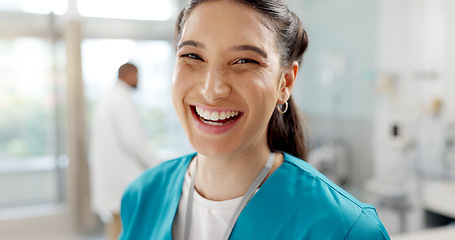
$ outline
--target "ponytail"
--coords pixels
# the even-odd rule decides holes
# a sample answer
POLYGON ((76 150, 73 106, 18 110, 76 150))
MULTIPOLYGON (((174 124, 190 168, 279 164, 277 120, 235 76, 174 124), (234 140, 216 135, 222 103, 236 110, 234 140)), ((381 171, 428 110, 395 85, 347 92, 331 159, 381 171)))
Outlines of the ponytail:
POLYGON ((306 161, 308 152, 308 144, 304 129, 305 125, 295 104, 291 95, 288 101, 288 110, 284 113, 279 113, 276 108, 272 115, 268 125, 267 142, 270 149, 275 152, 285 152, 306 161))
MULTIPOLYGON (((309 143, 306 134, 306 125, 298 109, 293 100, 291 95, 288 101, 288 110, 284 113, 279 113, 276 108, 272 115, 268 125, 268 129, 267 140, 269 148, 273 151, 280 152, 285 152, 306 161, 309 150, 309 143)), ((303 55, 308 46, 308 37, 306 32, 303 27, 301 22, 297 15, 289 10, 284 4, 270 4, 278 7, 274 7, 272 11, 268 10, 263 12, 269 12, 267 17, 277 33, 278 37, 278 47, 281 57, 282 67, 287 68, 297 61, 301 67, 303 55)), ((273 2, 282 2, 280 1, 270 1, 273 2)))

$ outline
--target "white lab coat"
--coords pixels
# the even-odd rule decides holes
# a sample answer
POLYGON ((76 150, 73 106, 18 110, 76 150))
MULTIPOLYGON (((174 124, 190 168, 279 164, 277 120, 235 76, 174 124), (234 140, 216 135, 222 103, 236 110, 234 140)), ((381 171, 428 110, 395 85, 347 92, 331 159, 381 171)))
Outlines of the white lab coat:
POLYGON ((131 96, 133 89, 123 81, 119 80, 113 87, 109 93, 101 100, 95 112, 92 128, 92 141, 90 170, 91 178, 91 191, 92 209, 101 214, 108 212, 116 214, 119 213, 121 200, 124 190, 128 184, 147 168, 153 166, 156 162, 150 151, 146 148, 146 137, 139 118, 137 108, 131 96))

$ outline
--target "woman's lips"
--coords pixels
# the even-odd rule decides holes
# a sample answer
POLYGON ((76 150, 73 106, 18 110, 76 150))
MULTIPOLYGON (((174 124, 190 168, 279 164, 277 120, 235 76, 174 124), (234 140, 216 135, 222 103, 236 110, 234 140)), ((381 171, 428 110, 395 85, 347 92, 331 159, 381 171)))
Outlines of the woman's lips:
POLYGON ((207 124, 212 124, 215 126, 220 126, 229 122, 235 119, 241 113, 238 111, 225 110, 219 111, 213 111, 196 106, 195 109, 196 113, 203 122, 207 124))
POLYGON ((196 122, 196 125, 201 131, 212 134, 220 134, 226 132, 232 128, 237 121, 243 114, 243 113, 237 110, 216 110, 208 109, 198 106, 191 106, 191 109, 196 122))

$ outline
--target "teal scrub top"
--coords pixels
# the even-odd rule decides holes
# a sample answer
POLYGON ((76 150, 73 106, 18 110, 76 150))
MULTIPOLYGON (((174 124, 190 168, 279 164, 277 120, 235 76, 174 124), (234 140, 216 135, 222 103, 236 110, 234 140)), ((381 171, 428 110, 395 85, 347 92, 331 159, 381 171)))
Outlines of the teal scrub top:
MULTIPOLYGON (((293 240, 302 239, 315 240, 328 239, 332 240, 341 239, 390 239, 373 206, 359 201, 351 195, 336 185, 304 161, 288 154, 284 153, 284 162, 263 184, 241 213, 232 231, 230 239, 289 239, 293 240)), ((195 154, 168 161, 147 171, 130 184, 125 191, 121 205, 121 217, 123 229, 119 239, 128 240, 158 239, 163 240, 172 239, 172 225, 179 203, 186 170, 195 154)))

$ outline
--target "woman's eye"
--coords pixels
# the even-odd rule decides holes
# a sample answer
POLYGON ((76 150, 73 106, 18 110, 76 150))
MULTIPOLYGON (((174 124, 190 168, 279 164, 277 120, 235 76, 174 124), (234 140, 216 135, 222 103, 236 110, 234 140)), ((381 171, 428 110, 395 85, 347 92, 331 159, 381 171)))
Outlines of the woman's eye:
POLYGON ((250 63, 259 64, 259 62, 255 60, 249 59, 241 59, 236 62, 238 64, 243 64, 250 63))
POLYGON ((196 54, 195 54, 189 53, 191 54, 184 54, 180 56, 183 58, 190 58, 196 60, 203 60, 201 57, 196 54))

